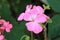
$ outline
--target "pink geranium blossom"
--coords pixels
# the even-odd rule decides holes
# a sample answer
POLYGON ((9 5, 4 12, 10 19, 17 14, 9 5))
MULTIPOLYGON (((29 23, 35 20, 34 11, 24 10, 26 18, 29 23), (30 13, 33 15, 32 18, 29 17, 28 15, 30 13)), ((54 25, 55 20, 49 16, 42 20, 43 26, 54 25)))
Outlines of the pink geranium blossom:
POLYGON ((48 20, 46 19, 50 19, 49 18, 48 16, 44 14, 44 11, 42 7, 38 6, 33 6, 33 7, 32 9, 32 5, 27 5, 25 13, 21 13, 19 17, 18 16, 18 21, 20 21, 24 19, 26 21, 34 21, 44 23, 48 20))
POLYGON ((27 4, 25 13, 21 13, 19 17, 18 16, 18 21, 23 20, 25 16, 27 16, 34 14, 43 14, 44 13, 44 9, 42 7, 38 6, 33 6, 32 8, 32 5, 28 5, 27 4), (27 14, 28 15, 26 15, 26 14, 27 14))
POLYGON ((0 19, 0 30, 6 30, 6 32, 10 32, 11 27, 12 29, 12 24, 11 24, 8 22, 2 19, 0 19))
POLYGON ((18 18, 18 21, 25 20, 25 21, 29 21, 30 22, 26 23, 26 26, 29 31, 32 31, 37 34, 42 31, 43 28, 42 27, 39 23, 45 23, 47 20, 48 19, 50 18, 48 16, 44 14, 44 9, 40 6, 33 6, 32 8, 32 5, 27 5, 26 7, 26 11, 20 14, 18 18))

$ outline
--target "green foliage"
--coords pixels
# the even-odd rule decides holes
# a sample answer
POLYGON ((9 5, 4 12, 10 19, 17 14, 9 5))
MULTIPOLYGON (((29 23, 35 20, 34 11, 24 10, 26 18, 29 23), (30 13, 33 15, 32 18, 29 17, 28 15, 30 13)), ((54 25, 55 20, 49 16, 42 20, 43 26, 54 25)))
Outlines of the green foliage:
POLYGON ((60 0, 47 0, 49 4, 52 8, 53 10, 60 13, 60 0))
POLYGON ((48 40, 60 40, 60 15, 56 15, 52 17, 52 21, 54 21, 52 23, 48 24, 48 40))
POLYGON ((24 12, 26 5, 31 4, 31 0, 12 0, 10 4, 12 5, 16 13, 16 15, 18 15, 22 12, 24 12))
POLYGON ((43 3, 48 4, 47 1, 48 0, 41 0, 43 3))
POLYGON ((10 10, 10 4, 9 6, 8 2, 5 2, 1 1, 1 3, 0 3, 2 7, 1 6, 0 13, 0 17, 1 15, 3 20, 4 18, 7 22, 8 21, 13 24, 13 28, 12 28, 10 33, 6 33, 6 31, 4 34, 6 39, 9 40, 19 40, 21 36, 22 38, 23 35, 27 35, 25 34, 29 35, 29 33, 26 29, 25 22, 26 21, 18 22, 13 18, 11 14, 12 14, 10 10))
POLYGON ((30 37, 28 35, 24 35, 19 39, 21 40, 25 39, 26 40, 30 40, 30 37))

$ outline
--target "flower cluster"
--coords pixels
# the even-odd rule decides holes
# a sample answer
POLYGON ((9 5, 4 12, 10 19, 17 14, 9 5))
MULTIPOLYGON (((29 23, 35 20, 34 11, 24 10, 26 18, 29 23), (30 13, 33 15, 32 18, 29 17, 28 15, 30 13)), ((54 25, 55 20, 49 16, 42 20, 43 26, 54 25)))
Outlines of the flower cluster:
POLYGON ((5 29, 7 31, 5 32, 10 32, 11 27, 12 29, 12 24, 11 24, 8 22, 2 19, 0 19, 0 40, 4 40, 4 35, 3 34, 5 29))
POLYGON ((0 19, 0 30, 6 30, 6 32, 10 32, 11 27, 12 29, 12 24, 11 24, 8 22, 2 19, 0 19))
POLYGON ((28 21, 26 24, 27 30, 30 31, 34 32, 36 34, 40 33, 43 29, 41 25, 39 24, 41 23, 45 23, 47 20, 48 19, 50 18, 48 16, 44 14, 44 10, 41 6, 37 6, 27 5, 26 8, 25 12, 21 13, 18 18, 17 20, 19 21, 23 20, 28 21))

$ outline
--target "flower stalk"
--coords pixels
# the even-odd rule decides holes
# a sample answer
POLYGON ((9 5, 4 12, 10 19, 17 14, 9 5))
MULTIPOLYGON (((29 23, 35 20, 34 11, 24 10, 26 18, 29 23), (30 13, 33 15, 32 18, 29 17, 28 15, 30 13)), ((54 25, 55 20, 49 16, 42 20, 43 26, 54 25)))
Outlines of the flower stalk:
POLYGON ((44 25, 44 33, 43 31, 44 36, 44 40, 47 40, 47 35, 46 31, 47 31, 46 27, 44 25))
POLYGON ((34 40, 33 33, 31 30, 31 40, 34 40))

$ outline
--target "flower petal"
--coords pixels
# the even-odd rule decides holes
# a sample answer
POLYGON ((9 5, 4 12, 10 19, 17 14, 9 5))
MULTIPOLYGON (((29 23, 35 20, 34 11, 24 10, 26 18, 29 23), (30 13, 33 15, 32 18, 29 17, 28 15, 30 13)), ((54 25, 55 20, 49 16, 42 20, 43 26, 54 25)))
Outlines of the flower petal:
POLYGON ((40 6, 37 6, 37 9, 39 14, 43 14, 44 13, 44 9, 40 6))
POLYGON ((8 28, 6 28, 6 32, 10 32, 10 29, 8 28))
POLYGON ((29 19, 31 15, 29 13, 25 13, 24 18, 25 21, 31 21, 29 19))
POLYGON ((45 23, 47 20, 47 18, 42 14, 39 15, 38 14, 35 20, 36 22, 41 23, 45 23))
POLYGON ((28 31, 32 31, 36 34, 40 33, 42 30, 43 29, 42 26, 41 27, 38 23, 34 22, 28 22, 27 24, 26 22, 26 26, 28 31))
POLYGON ((32 5, 27 5, 26 7, 26 11, 24 12, 30 12, 30 11, 32 7, 32 5))
POLYGON ((4 36, 2 35, 0 35, 0 40, 3 40, 4 38, 4 36))
POLYGON ((19 21, 23 20, 24 14, 25 13, 21 13, 18 18, 17 20, 19 21))

